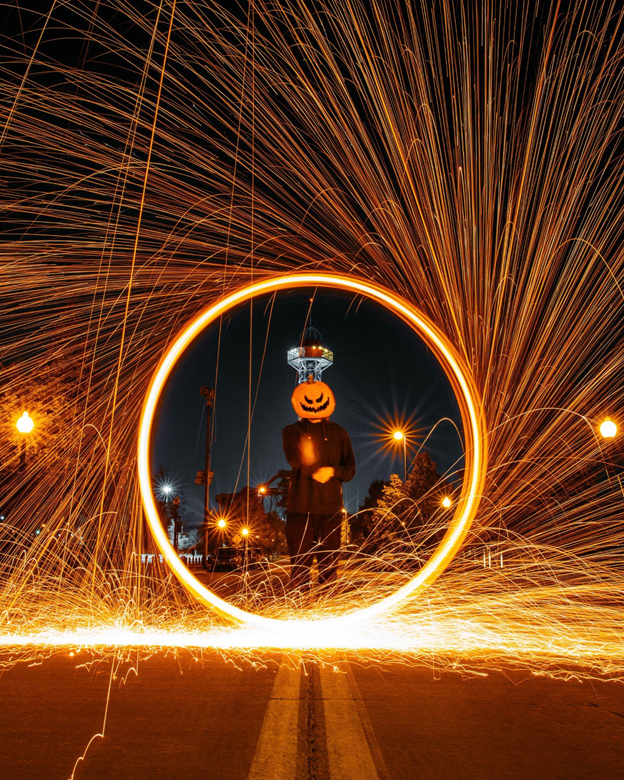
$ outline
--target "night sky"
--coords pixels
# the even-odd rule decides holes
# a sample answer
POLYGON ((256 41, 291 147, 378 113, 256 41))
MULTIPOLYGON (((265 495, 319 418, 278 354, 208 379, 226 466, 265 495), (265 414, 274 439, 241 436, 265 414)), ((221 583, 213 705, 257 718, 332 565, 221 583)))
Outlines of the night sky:
MULTIPOLYGON (((252 395, 257 397, 251 428, 251 485, 269 480, 278 470, 289 468, 282 451, 281 429, 296 420, 290 401, 297 374, 286 362, 287 349, 298 345, 313 295, 310 323, 321 331, 323 344, 334 352, 334 364, 322 374, 336 395, 337 407, 332 419, 349 431, 358 463, 355 479, 343 486, 348 511, 357 512, 373 479, 387 479, 391 473, 403 473, 402 447, 383 453, 379 436, 384 419, 409 419, 424 436, 443 417, 451 417, 462 430, 459 411, 450 385, 434 355, 409 327, 374 302, 340 292, 299 290, 274 296, 262 296, 253 301, 252 395)), ((186 497, 188 518, 192 524, 202 522, 203 487, 194 485, 196 471, 204 468, 205 405, 199 391, 202 385, 216 386, 212 462, 211 504, 218 493, 231 493, 247 484, 247 465, 244 449, 248 415, 250 304, 246 303, 223 318, 217 375, 218 323, 214 323, 196 339, 177 365, 164 392, 154 430, 153 469, 163 468, 170 482, 186 497)), ((442 473, 461 466, 461 443, 453 425, 443 421, 425 445, 442 473)))

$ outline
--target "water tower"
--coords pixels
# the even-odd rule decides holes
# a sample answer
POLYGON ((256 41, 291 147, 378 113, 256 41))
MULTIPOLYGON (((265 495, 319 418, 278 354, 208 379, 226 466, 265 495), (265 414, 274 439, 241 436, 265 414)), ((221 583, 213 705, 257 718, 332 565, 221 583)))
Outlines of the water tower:
POLYGON ((333 364, 333 353, 323 345, 320 332, 315 328, 308 326, 302 333, 300 337, 300 345, 288 350, 287 361, 298 373, 298 384, 306 381, 309 375, 313 376, 314 380, 321 380, 322 372, 333 364))

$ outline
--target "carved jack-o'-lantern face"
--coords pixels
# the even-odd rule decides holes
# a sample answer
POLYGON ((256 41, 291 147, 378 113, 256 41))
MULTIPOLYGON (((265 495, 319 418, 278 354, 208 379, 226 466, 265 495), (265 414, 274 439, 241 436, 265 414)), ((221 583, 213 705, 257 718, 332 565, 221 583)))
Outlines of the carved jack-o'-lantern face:
POLYGON ((298 385, 294 390, 291 399, 294 410, 297 415, 302 418, 315 419, 321 419, 329 417, 334 411, 336 405, 335 398, 332 391, 328 385, 321 381, 314 381, 310 376, 308 381, 298 385))

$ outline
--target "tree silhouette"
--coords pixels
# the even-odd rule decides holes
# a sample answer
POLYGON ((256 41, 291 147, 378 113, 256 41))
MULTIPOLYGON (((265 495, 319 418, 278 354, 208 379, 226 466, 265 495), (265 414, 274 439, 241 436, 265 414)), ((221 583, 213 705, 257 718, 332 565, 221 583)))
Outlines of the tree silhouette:
POLYGON ((375 550, 379 550, 402 539, 411 540, 419 536, 429 535, 430 540, 438 537, 439 529, 432 529, 432 519, 439 518, 442 496, 449 491, 449 486, 437 471, 436 463, 432 460, 428 452, 423 450, 414 457, 405 483, 397 474, 391 475, 389 481, 383 487, 370 517, 369 523, 370 529, 368 538, 364 542, 365 546, 375 550))
POLYGON ((350 532, 351 542, 361 549, 366 549, 367 541, 371 536, 373 528, 373 515, 383 494, 384 488, 390 484, 387 480, 376 479, 369 486, 368 493, 359 509, 357 513, 349 518, 350 532))

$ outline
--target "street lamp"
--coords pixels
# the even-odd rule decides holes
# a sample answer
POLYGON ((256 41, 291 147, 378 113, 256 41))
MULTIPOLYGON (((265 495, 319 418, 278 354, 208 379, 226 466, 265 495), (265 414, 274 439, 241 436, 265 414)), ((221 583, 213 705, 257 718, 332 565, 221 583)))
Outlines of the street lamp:
POLYGON ((346 507, 343 507, 341 511, 342 515, 341 520, 341 537, 340 541, 341 547, 345 548, 350 542, 349 515, 346 507))
POLYGON ((447 496, 443 498, 442 502, 442 506, 447 509, 451 507, 452 503, 451 499, 447 496))
MULTIPOLYGON (((16 425, 19 432, 25 436, 31 433, 34 427, 34 422, 27 412, 23 412, 22 416, 17 420, 16 425)), ((20 468, 23 472, 26 467, 26 440, 23 438, 20 442, 20 468)))
MULTIPOLYGON (((178 552, 178 539, 182 524, 179 520, 180 497, 176 494, 174 485, 167 481, 159 481, 157 483, 157 494, 159 499, 162 503, 161 517, 161 521, 167 533, 169 532, 170 525, 173 521, 173 545, 176 552, 178 552)), ((160 479, 166 479, 165 475, 160 473, 160 479)))
POLYGON ((403 446, 404 474, 404 482, 406 481, 407 475, 407 463, 406 442, 407 438, 405 433, 400 430, 395 430, 393 434, 394 441, 401 442, 402 440, 403 446))
POLYGON ((16 424, 18 431, 23 434, 27 434, 33 431, 34 426, 34 422, 27 412, 23 412, 22 416, 18 420, 16 424))
POLYGON ((209 539, 209 529, 210 509, 209 492, 213 474, 210 469, 211 467, 211 422, 214 403, 214 389, 207 386, 202 386, 200 393, 205 402, 206 408, 205 460, 204 466, 203 479, 201 477, 201 472, 198 472, 199 483, 204 485, 203 530, 203 567, 207 570, 208 564, 208 555, 210 546, 209 539))
POLYGON ((216 541, 213 560, 212 571, 214 573, 218 561, 219 555, 224 539, 224 534, 228 523, 227 516, 225 517, 218 517, 215 523, 217 530, 216 541), (221 534, 217 533, 221 531, 221 534))
MULTIPOLYGON (((618 429, 616 424, 607 416, 600 425, 599 428, 600 433, 604 439, 608 442, 616 437, 618 429)), ((612 474, 613 466, 611 462, 612 458, 606 460, 603 455, 603 460, 608 480, 611 483, 612 478, 616 474, 612 474)), ((613 445, 605 443, 605 445, 609 450, 613 445)))
POLYGON ((606 439, 610 439, 615 437, 617 433, 617 425, 607 417, 601 424, 599 429, 602 436, 606 439))
POLYGON ((244 538, 244 563, 243 565, 245 574, 247 573, 248 567, 248 539, 250 531, 248 527, 244 527, 241 532, 241 533, 244 538))

